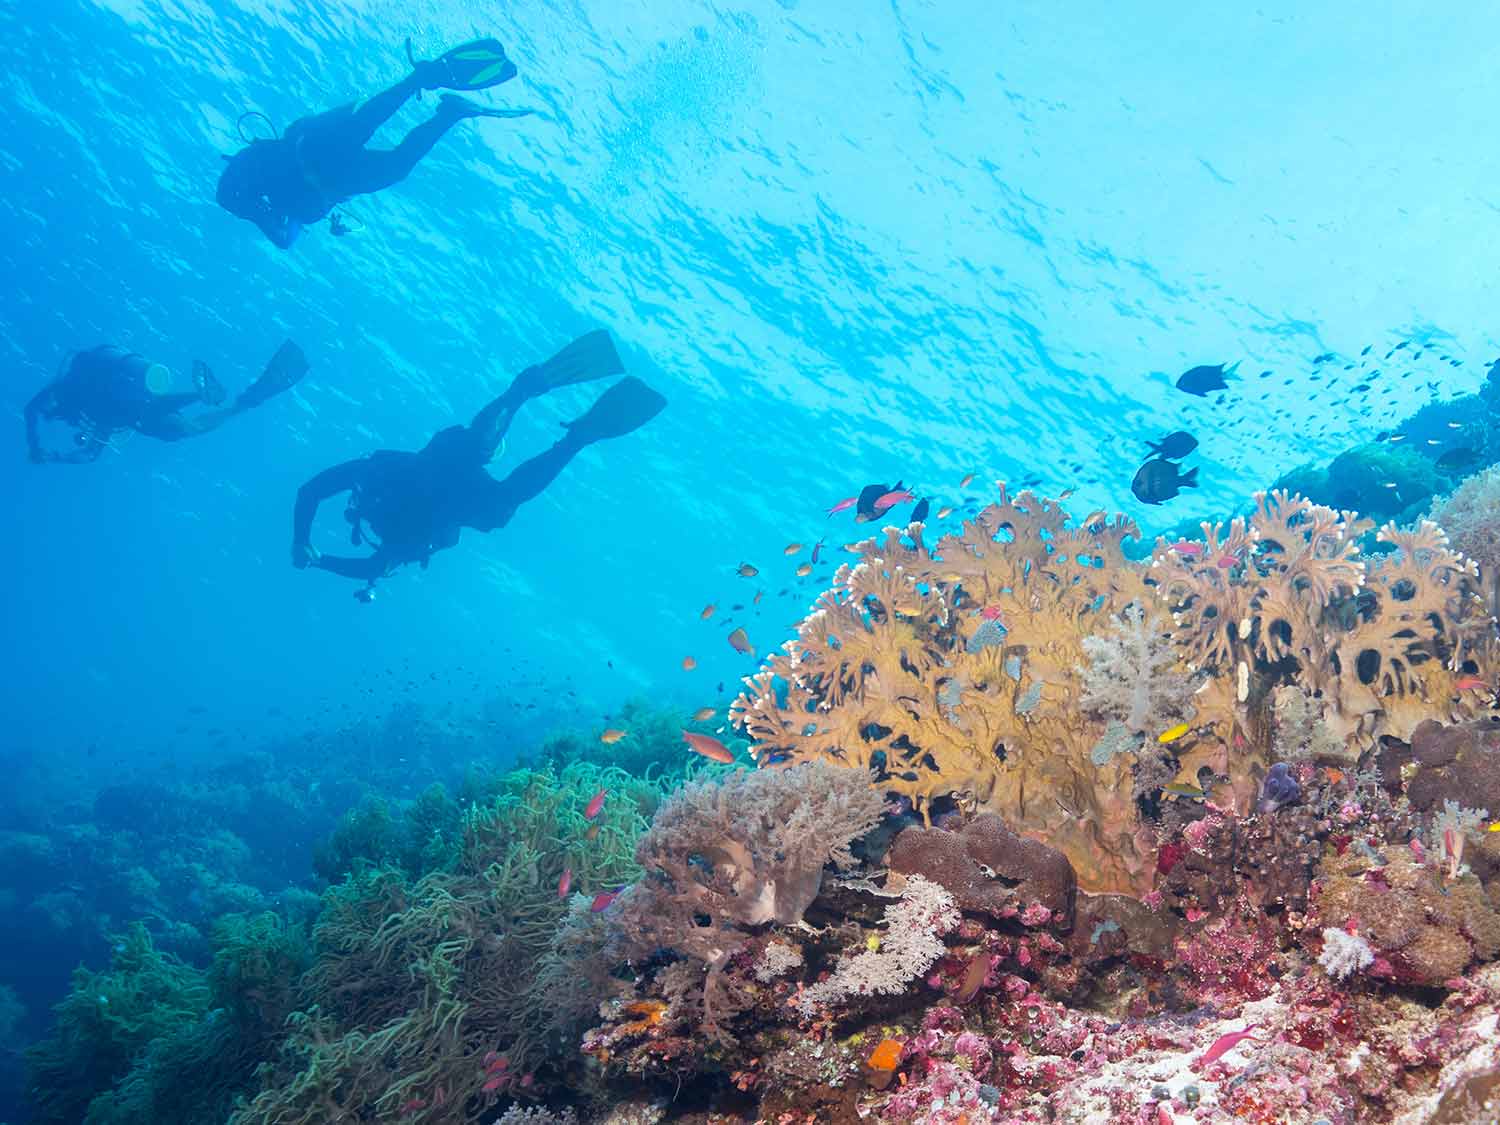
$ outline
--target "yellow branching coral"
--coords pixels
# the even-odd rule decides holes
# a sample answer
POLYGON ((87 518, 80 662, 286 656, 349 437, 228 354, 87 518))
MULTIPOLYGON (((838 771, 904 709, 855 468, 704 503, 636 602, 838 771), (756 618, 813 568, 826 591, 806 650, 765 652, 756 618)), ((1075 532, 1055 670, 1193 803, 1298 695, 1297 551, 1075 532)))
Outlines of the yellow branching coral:
POLYGON ((1015 829, 1066 853, 1084 890, 1139 892, 1149 885, 1156 841, 1141 817, 1133 766, 1146 754, 1170 754, 1182 780, 1211 784, 1215 801, 1247 812, 1265 762, 1272 692, 1287 685, 1304 692, 1340 744, 1355 754, 1382 733, 1406 737, 1421 718, 1464 716, 1471 705, 1455 691, 1456 676, 1491 671, 1493 626, 1475 589, 1475 571, 1430 523, 1408 533, 1386 526, 1377 536, 1392 552, 1369 558, 1359 548, 1370 523, 1281 492, 1257 496, 1254 514, 1223 525, 1204 525, 1201 542, 1158 546, 1149 565, 1129 561, 1120 547, 1136 526, 1097 512, 1074 524, 1057 504, 1024 492, 1011 499, 1002 487, 999 501, 929 548, 918 523, 857 545, 860 562, 843 568, 793 638, 752 678, 730 712, 763 762, 822 760, 873 771, 881 787, 907 797, 923 814, 943 795, 997 812, 1015 829), (1130 707, 1137 730, 1099 706, 1100 654, 1118 652, 1127 633, 1141 657, 1140 675, 1178 679, 1156 697, 1190 701, 1192 716, 1164 750, 1138 720, 1153 707, 1130 707))

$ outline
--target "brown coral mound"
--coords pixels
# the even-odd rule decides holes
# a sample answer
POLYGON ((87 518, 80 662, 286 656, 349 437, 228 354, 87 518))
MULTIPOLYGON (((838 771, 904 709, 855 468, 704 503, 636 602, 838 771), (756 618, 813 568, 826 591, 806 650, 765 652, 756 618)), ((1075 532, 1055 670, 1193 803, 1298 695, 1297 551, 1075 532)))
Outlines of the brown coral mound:
POLYGON ((1444 726, 1432 721, 1422 723, 1411 736, 1412 753, 1421 767, 1407 786, 1407 795, 1413 807, 1426 811, 1437 811, 1446 799, 1500 813, 1500 726, 1492 718, 1451 726, 1444 726))
POLYGON ((1408 533, 1387 525, 1377 537, 1395 551, 1378 561, 1364 558, 1357 543, 1370 524, 1284 493, 1257 496, 1254 515, 1205 527, 1203 540, 1187 548, 1159 542, 1149 566, 1126 560, 1120 546, 1139 532, 1128 519, 1094 514, 1075 524, 1058 504, 1024 492, 1012 499, 1002 487, 999 500, 929 548, 919 523, 858 544, 859 563, 842 567, 794 638, 753 677, 730 711, 763 760, 824 761, 874 771, 878 785, 906 797, 926 816, 939 796, 997 813, 1013 829, 1062 851, 1085 891, 1141 893, 1150 887, 1156 850, 1154 833, 1142 818, 1162 782, 1137 778, 1140 749, 1162 732, 1147 725, 1182 707, 1185 693, 1141 683, 1174 677, 1192 683, 1190 731, 1168 747, 1183 781, 1213 780, 1215 801, 1244 813, 1252 804, 1269 739, 1270 694, 1286 684, 1305 692, 1338 745, 1358 753, 1384 734, 1405 738, 1423 718, 1467 714, 1471 703, 1453 690, 1457 674, 1490 668, 1492 627, 1474 588, 1475 571, 1430 523, 1408 533), (1172 664, 1144 636, 1122 642, 1145 628, 1169 636, 1172 664), (1119 707, 1103 702, 1108 670, 1122 683, 1119 707))
POLYGON ((920 874, 948 889, 961 909, 986 913, 996 918, 1013 916, 1038 902, 1054 915, 1064 930, 1072 925, 1076 893, 1076 876, 1066 857, 1038 841, 1012 833, 997 815, 982 815, 955 831, 914 826, 904 830, 895 840, 886 858, 891 869, 904 874, 920 874))

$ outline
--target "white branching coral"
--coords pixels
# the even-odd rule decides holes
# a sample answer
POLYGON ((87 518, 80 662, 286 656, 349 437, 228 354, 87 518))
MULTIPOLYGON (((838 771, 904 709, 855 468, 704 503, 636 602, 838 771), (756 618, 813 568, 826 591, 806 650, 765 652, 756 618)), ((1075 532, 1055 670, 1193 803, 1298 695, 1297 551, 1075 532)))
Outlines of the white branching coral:
POLYGON ((1363 938, 1334 927, 1327 927, 1321 932, 1324 942, 1323 949, 1318 959, 1320 964, 1331 977, 1341 980, 1352 973, 1368 967, 1374 961, 1374 951, 1363 938))
POLYGON ((1430 837, 1431 853, 1442 862, 1450 880, 1468 872, 1468 868, 1462 863, 1467 832, 1480 828, 1489 817, 1488 811, 1463 808, 1451 799, 1446 799, 1442 808, 1433 818, 1430 837))
POLYGON ((1276 688, 1272 695, 1272 711, 1274 722, 1274 755, 1278 761, 1358 759, 1359 746, 1348 747, 1332 732, 1324 720, 1321 705, 1300 686, 1285 684, 1276 688))
POLYGON ((818 1007, 852 996, 903 993, 913 980, 920 978, 945 952, 942 936, 957 927, 962 918, 952 895, 940 885, 913 874, 908 877, 900 900, 886 909, 883 920, 885 928, 877 947, 868 948, 839 962, 829 977, 803 989, 796 1002, 803 1015, 812 1015, 818 1007))
POLYGON ((1192 698, 1194 682, 1173 668, 1177 660, 1169 622, 1158 616, 1147 618, 1140 605, 1131 603, 1101 633, 1084 638, 1081 643, 1088 663, 1076 669, 1082 680, 1081 706, 1094 714, 1117 722, 1138 735, 1158 732, 1193 716, 1192 698))
POLYGON ((761 983, 767 983, 800 967, 803 963, 803 956, 800 948, 782 941, 770 941, 762 952, 755 965, 755 976, 761 983))

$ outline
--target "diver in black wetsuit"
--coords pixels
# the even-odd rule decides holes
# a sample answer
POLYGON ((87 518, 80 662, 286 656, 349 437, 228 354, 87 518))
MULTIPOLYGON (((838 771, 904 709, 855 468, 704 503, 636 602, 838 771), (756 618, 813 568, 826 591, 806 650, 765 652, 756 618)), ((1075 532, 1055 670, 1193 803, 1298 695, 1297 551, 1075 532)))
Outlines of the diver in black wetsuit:
POLYGON ((486 406, 467 426, 453 426, 438 432, 420 452, 384 450, 325 470, 300 487, 294 510, 292 564, 299 568, 311 566, 366 583, 355 596, 369 602, 375 582, 408 562, 426 567, 433 553, 456 545, 463 527, 486 532, 505 526, 521 504, 541 493, 579 451, 592 442, 627 434, 649 421, 666 406, 665 398, 632 376, 610 387, 581 418, 567 424, 567 434, 549 449, 522 464, 500 481, 485 471, 519 408, 528 400, 558 387, 608 377, 624 370, 608 332, 600 330, 577 339, 550 360, 523 370, 504 393, 486 406), (323 555, 310 546, 311 522, 323 501, 342 491, 351 493, 345 513, 355 546, 371 540, 374 553, 358 557, 323 555))
POLYGON ((437 59, 413 64, 412 72, 394 86, 361 103, 354 103, 295 121, 279 139, 255 140, 228 160, 218 184, 217 202, 230 212, 255 224, 278 248, 289 249, 303 227, 320 221, 352 196, 376 192, 403 180, 454 123, 473 117, 520 117, 532 111, 488 108, 456 95, 443 94, 432 117, 414 128, 393 150, 369 150, 364 147, 378 130, 414 93, 435 89, 479 90, 503 83, 517 74, 498 41, 483 39, 457 47, 437 59))
POLYGON ((297 383, 308 370, 307 359, 296 344, 288 340, 278 349, 259 378, 226 407, 225 390, 202 361, 193 361, 191 383, 186 386, 165 366, 113 345, 103 345, 73 354, 64 371, 31 399, 24 410, 29 457, 32 462, 84 463, 98 459, 115 434, 133 431, 168 442, 209 432, 232 417, 262 403, 297 383), (65 453, 43 449, 39 424, 44 420, 59 422, 74 429, 74 449, 65 453), (200 404, 216 408, 192 415, 183 414, 186 407, 200 404))

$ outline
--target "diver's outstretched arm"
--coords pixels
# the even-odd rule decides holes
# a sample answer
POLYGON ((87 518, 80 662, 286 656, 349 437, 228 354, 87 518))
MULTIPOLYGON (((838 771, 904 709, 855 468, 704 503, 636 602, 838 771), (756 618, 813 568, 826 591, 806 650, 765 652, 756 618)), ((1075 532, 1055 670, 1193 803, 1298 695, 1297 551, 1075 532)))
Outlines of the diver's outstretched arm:
POLYGON ((338 556, 319 554, 307 564, 340 576, 372 583, 388 574, 391 564, 379 551, 372 555, 360 557, 338 556))
POLYGON ((49 385, 37 393, 27 404, 24 410, 28 455, 31 462, 39 464, 54 459, 54 455, 43 449, 40 442, 39 425, 40 418, 49 411, 54 398, 53 388, 49 385))
POLYGON ((321 503, 331 496, 357 488, 362 483, 368 468, 368 459, 361 458, 336 465, 316 475, 299 488, 295 504, 292 555, 293 566, 304 568, 317 557, 310 544, 311 524, 321 503))

